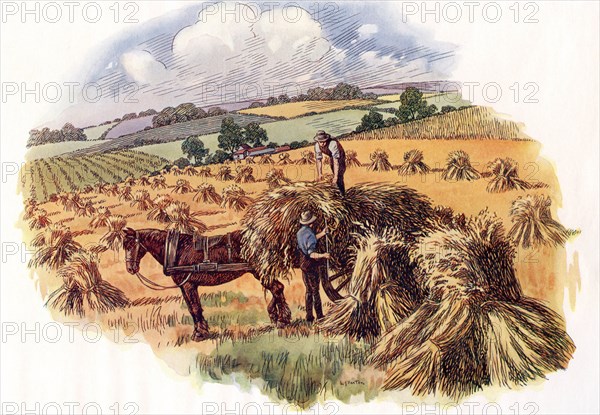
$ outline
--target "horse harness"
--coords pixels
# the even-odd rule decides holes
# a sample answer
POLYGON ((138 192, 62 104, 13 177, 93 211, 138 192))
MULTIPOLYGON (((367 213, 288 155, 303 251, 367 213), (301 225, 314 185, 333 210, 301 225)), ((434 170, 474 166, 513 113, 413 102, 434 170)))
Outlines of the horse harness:
MULTIPOLYGON (((185 279, 179 284, 174 285, 170 286, 164 286, 153 281, 144 276, 138 271, 136 275, 142 284, 151 289, 156 290, 163 290, 177 288, 181 288, 191 277, 192 273, 189 273, 185 279)), ((133 248, 131 254, 126 253, 126 263, 128 267, 132 263, 138 263, 139 248, 142 247, 148 252, 148 248, 144 246, 139 237, 139 233, 136 229, 135 234, 135 243, 133 248)))
MULTIPOLYGON (((226 246, 228 254, 228 262, 230 263, 232 259, 232 251, 231 234, 227 233, 226 235, 206 236, 194 235, 194 245, 195 249, 199 251, 202 250, 204 255, 204 263, 210 263, 210 249, 220 244, 225 236, 227 238, 227 242, 226 246)), ((176 250, 176 245, 172 247, 176 250)))
MULTIPOLYGON (((249 264, 244 262, 236 263, 231 263, 232 253, 231 233, 223 236, 205 236, 202 241, 204 256, 204 261, 200 263, 188 265, 176 265, 177 255, 177 250, 180 234, 177 230, 169 230, 165 240, 165 244, 163 266, 163 273, 167 276, 172 276, 173 274, 188 273, 186 277, 181 283, 170 286, 163 286, 152 281, 144 276, 139 271, 135 274, 146 287, 156 290, 163 290, 175 288, 180 288, 190 279, 192 274, 204 272, 237 272, 242 271, 249 272, 254 270, 249 264), (222 263, 210 262, 210 248, 214 247, 222 241, 223 237, 227 237, 227 250, 229 263, 222 263)), ((146 251, 150 251, 143 244, 140 239, 138 231, 135 231, 135 243, 130 255, 126 255, 126 264, 138 262, 139 248, 143 247, 146 251)))
POLYGON ((233 252, 233 246, 230 233, 218 236, 197 236, 193 243, 194 249, 203 250, 203 262, 189 265, 177 265, 177 253, 180 234, 177 230, 169 230, 165 242, 165 254, 163 271, 165 275, 171 275, 175 273, 190 272, 194 273, 209 272, 225 272, 248 271, 253 271, 253 269, 247 262, 232 262, 233 252), (227 255, 228 262, 224 263, 210 261, 210 250, 221 243, 225 237, 228 256, 227 255))

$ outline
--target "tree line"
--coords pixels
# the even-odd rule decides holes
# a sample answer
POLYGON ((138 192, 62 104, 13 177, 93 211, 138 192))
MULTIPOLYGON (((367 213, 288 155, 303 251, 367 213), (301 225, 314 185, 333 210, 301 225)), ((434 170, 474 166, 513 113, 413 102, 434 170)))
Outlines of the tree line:
POLYGON ((152 119, 152 127, 155 128, 204 118, 227 114, 228 111, 219 107, 213 107, 206 111, 192 103, 184 103, 174 107, 166 107, 152 119))
MULTIPOLYGON (((154 115, 152 126, 145 129, 161 127, 219 115, 226 115, 228 111, 220 107, 212 107, 206 111, 192 103, 183 103, 175 107, 166 107, 159 112, 154 109, 150 109, 137 113, 129 113, 110 121, 105 121, 97 126, 111 124, 147 116, 154 115)), ((287 94, 282 94, 277 97, 269 97, 266 102, 255 102, 251 104, 250 108, 260 107, 292 102, 324 100, 378 99, 376 94, 362 92, 358 86, 342 82, 331 88, 316 87, 308 89, 306 94, 301 94, 290 98, 287 94)), ((28 142, 27 147, 50 143, 65 141, 81 141, 87 139, 82 129, 77 129, 71 124, 65 124, 62 130, 51 130, 45 127, 42 131, 32 130, 28 142), (75 129, 82 132, 76 134, 75 129)), ((254 127, 255 132, 249 131, 250 136, 260 135, 260 131, 254 127)), ((255 138, 251 138, 251 143, 256 144, 255 138)), ((104 139, 108 131, 99 138, 104 139)))
POLYGON ((443 114, 454 111, 458 108, 450 105, 443 106, 439 112, 437 106, 433 104, 429 105, 420 90, 414 87, 408 87, 400 96, 400 105, 398 109, 392 111, 395 116, 384 120, 382 113, 372 108, 368 114, 364 115, 361 120, 361 124, 354 130, 357 132, 362 132, 405 123, 429 117, 438 114, 443 114))
POLYGON ((67 122, 60 130, 52 130, 46 127, 41 130, 34 129, 29 132, 29 138, 27 144, 27 148, 34 146, 50 143, 55 143, 69 141, 83 141, 87 140, 87 136, 84 134, 83 129, 77 128, 67 122))
POLYGON ((341 100, 364 99, 377 99, 377 95, 373 93, 365 93, 357 86, 342 82, 331 88, 316 87, 308 89, 306 93, 291 97, 286 94, 282 94, 277 97, 269 97, 265 103, 257 101, 252 103, 249 108, 255 108, 295 102, 326 100, 341 100))

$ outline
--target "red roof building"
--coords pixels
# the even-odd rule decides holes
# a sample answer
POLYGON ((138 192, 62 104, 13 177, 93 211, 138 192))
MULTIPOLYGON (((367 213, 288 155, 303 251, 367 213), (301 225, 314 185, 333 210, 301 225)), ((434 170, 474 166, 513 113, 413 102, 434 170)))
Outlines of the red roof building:
POLYGON ((253 157, 265 154, 270 154, 275 153, 275 149, 270 147, 263 146, 251 148, 248 145, 248 148, 241 148, 233 154, 234 160, 242 160, 248 157, 253 157))
POLYGON ((292 150, 290 149, 292 148, 288 145, 284 145, 286 146, 281 146, 276 148, 275 151, 275 153, 279 153, 292 150))

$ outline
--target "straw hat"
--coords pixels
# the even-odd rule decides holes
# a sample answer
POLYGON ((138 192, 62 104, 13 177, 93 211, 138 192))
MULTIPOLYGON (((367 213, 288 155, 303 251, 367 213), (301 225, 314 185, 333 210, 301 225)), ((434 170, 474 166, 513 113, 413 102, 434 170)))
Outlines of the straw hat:
POLYGON ((314 140, 318 142, 324 142, 331 138, 330 134, 327 133, 323 130, 319 130, 316 135, 315 134, 314 140))
POLYGON ((317 218, 309 211, 306 211, 302 212, 299 222, 303 225, 308 225, 314 222, 317 218))

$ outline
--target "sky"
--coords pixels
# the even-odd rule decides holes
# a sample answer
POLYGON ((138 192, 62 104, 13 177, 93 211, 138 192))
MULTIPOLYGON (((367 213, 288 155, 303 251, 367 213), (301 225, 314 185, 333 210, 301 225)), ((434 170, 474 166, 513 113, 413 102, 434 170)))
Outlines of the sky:
POLYGON ((186 102, 191 102, 206 109, 224 103, 255 101, 286 93, 290 96, 306 93, 307 89, 318 86, 326 88, 344 81, 364 88, 397 83, 448 79, 454 65, 456 46, 438 40, 404 23, 398 3, 305 3, 302 7, 259 3, 195 3, 140 25, 109 40, 96 51, 93 66, 85 70, 81 85, 94 85, 94 92, 101 91, 98 99, 91 102, 82 95, 80 101, 62 114, 54 123, 57 127, 68 120, 81 127, 151 108, 158 110, 186 102))

